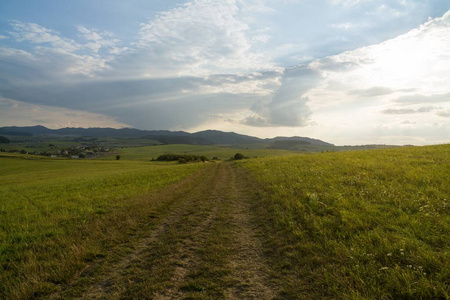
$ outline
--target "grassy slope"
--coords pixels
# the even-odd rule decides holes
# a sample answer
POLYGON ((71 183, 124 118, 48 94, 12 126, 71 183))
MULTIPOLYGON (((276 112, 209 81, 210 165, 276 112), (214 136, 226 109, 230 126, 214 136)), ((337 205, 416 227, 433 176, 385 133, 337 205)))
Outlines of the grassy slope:
POLYGON ((268 244, 276 269, 274 276, 284 276, 286 284, 283 292, 287 298, 331 298, 374 299, 449 298, 450 258, 450 184, 450 145, 352 152, 313 154, 243 161, 240 165, 251 172, 252 178, 260 183, 258 210, 261 218, 265 220, 267 233, 273 236, 268 244))
POLYGON ((136 226, 135 222, 143 217, 152 199, 145 196, 150 192, 161 189, 192 174, 204 166, 204 164, 174 165, 174 164, 157 165, 149 163, 125 161, 66 160, 31 159, 23 157, 0 157, 0 297, 26 298, 50 291, 58 284, 67 280, 82 267, 84 262, 101 254, 104 248, 110 243, 117 243, 126 238, 121 231, 136 226))
MULTIPOLYGON (((287 150, 261 149, 242 149, 226 148, 215 146, 191 145, 161 145, 159 146, 124 148, 120 149, 120 154, 123 158, 133 160, 145 160, 147 161, 157 157, 162 154, 168 153, 179 154, 185 154, 206 155, 210 160, 214 157, 224 160, 228 159, 238 152, 243 154, 248 157, 252 157, 279 156, 292 154, 294 152, 287 150)), ((113 159, 111 156, 109 159, 113 159)))

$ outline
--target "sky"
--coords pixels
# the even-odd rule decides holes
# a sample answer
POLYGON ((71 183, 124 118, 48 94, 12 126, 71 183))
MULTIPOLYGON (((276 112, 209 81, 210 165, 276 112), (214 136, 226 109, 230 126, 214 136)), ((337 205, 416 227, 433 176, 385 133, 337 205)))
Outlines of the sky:
POLYGON ((181 1, 171 0, 85 0, 71 1, 49 0, 1 0, 0 5, 0 126, 22 126, 43 125, 50 128, 75 127, 129 127, 151 130, 167 129, 194 132, 209 129, 229 131, 261 137, 300 136, 315 138, 339 145, 379 144, 414 145, 450 143, 450 0, 202 0, 181 1))

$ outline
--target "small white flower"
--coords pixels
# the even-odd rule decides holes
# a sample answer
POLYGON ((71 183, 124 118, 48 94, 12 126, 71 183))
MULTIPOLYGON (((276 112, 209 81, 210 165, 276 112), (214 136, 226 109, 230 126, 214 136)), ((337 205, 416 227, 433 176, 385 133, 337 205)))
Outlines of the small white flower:
POLYGON ((392 253, 388 253, 387 256, 392 256, 392 253))

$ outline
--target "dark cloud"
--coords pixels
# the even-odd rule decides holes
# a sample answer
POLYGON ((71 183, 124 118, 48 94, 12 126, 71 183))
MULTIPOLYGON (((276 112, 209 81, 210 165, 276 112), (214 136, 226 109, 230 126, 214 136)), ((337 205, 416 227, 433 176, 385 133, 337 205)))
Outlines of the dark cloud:
POLYGON ((327 57, 316 61, 317 64, 320 69, 325 71, 342 72, 349 71, 358 67, 358 63, 354 61, 337 61, 335 58, 331 57, 327 57))
POLYGON ((419 94, 404 96, 399 98, 395 100, 392 101, 395 103, 397 103, 405 105, 420 104, 435 103, 450 102, 450 93, 445 93, 447 94, 438 94, 427 96, 419 94))
POLYGON ((242 124, 251 126, 256 127, 267 127, 272 125, 270 124, 269 124, 267 120, 259 116, 253 115, 255 116, 250 116, 245 118, 245 119, 240 122, 242 124))
POLYGON ((101 112, 108 115, 115 116, 118 121, 126 122, 138 128, 163 129, 188 129, 209 121, 223 114, 224 115, 248 108, 251 102, 256 99, 249 96, 226 94, 214 94, 202 95, 198 94, 185 97, 174 98, 169 101, 160 101, 148 103, 143 101, 139 101, 127 103, 119 107, 105 107, 101 112))
POLYGON ((372 87, 372 88, 361 90, 353 90, 348 93, 350 95, 355 95, 365 97, 373 97, 391 94, 391 93, 395 92, 392 89, 384 87, 372 87))
POLYGON ((435 114, 441 117, 450 118, 450 109, 448 109, 446 110, 439 111, 435 114))
POLYGON ((429 106, 425 107, 421 107, 417 109, 410 109, 398 108, 394 108, 386 109, 381 112, 384 114, 407 114, 422 113, 426 113, 431 111, 435 109, 435 107, 429 106))
POLYGON ((285 70, 281 78, 279 87, 270 99, 259 99, 252 104, 250 109, 256 114, 239 121, 243 124, 256 127, 279 126, 295 127, 298 126, 306 126, 309 119, 312 113, 307 104, 309 99, 304 95, 318 83, 321 79, 320 73, 317 71, 305 66, 299 66, 285 70))
POLYGON ((412 109, 397 109, 393 108, 391 109, 386 109, 381 112, 384 114, 407 114, 416 113, 416 110, 412 109))
POLYGON ((307 67, 297 67, 292 69, 288 69, 284 72, 279 89, 275 93, 271 101, 268 105, 268 119, 270 124, 278 126, 306 126, 311 113, 311 111, 307 105, 309 99, 303 95, 316 85, 321 79, 320 73, 307 67))
POLYGON ((111 116, 122 122, 141 128, 165 129, 178 128, 187 128, 201 124, 217 114, 224 114, 235 111, 248 109, 258 96, 251 94, 209 93, 201 93, 206 81, 201 78, 187 78, 158 79, 125 81, 109 81, 87 82, 78 84, 52 85, 34 87, 28 86, 20 88, 12 87, 2 91, 3 96, 26 103, 47 105, 104 114, 111 116))

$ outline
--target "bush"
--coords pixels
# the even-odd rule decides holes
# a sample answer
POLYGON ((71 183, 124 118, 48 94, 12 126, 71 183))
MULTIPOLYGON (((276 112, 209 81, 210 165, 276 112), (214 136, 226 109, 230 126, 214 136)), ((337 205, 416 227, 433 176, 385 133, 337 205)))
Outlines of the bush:
POLYGON ((121 156, 120 155, 116 155, 116 160, 120 160, 121 156))
POLYGON ((244 155, 240 153, 236 153, 234 156, 234 160, 240 160, 244 158, 244 155))

